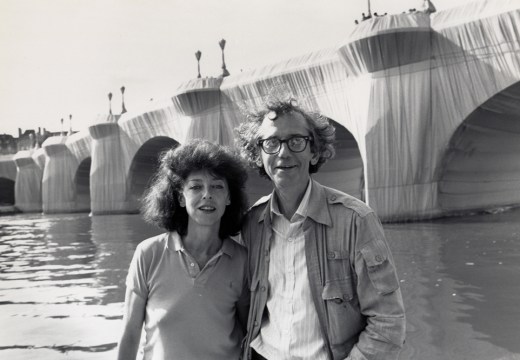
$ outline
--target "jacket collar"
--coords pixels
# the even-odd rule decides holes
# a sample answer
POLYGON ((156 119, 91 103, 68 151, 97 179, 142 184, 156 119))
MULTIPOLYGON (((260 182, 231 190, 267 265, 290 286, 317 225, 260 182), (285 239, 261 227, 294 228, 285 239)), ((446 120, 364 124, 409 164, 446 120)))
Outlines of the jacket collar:
MULTIPOLYGON (((312 183, 310 196, 309 196, 307 216, 311 218, 316 222, 329 226, 332 224, 330 213, 328 209, 328 202, 324 187, 316 181, 311 178, 312 183)), ((263 203, 266 203, 258 218, 258 222, 264 221, 268 215, 271 208, 271 204, 274 194, 274 189, 273 192, 268 196, 262 198, 254 205, 257 206, 263 203)))

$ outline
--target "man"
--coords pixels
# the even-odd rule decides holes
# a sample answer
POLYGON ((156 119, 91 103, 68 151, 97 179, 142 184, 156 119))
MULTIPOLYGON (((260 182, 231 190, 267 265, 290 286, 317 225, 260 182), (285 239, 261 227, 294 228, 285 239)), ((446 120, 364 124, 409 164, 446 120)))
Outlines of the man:
POLYGON ((333 145, 335 129, 325 117, 305 111, 293 100, 267 100, 265 108, 248 114, 247 119, 238 129, 238 143, 246 159, 274 184, 274 191, 270 195, 260 199, 248 212, 241 236, 249 251, 249 278, 251 286, 251 306, 244 348, 244 359, 310 359, 314 360, 329 359, 396 359, 403 344, 405 333, 405 318, 402 298, 391 253, 385 239, 380 221, 372 210, 362 202, 342 192, 323 186, 309 176, 335 154, 333 145))

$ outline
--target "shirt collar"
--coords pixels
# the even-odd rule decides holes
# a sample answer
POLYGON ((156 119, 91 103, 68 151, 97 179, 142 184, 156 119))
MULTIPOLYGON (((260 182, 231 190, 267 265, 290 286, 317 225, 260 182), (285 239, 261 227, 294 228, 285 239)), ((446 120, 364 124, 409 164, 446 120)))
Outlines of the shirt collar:
MULTIPOLYGON (((181 236, 175 231, 171 231, 170 234, 168 243, 167 247, 171 247, 174 251, 184 251, 184 247, 181 236)), ((223 242, 222 246, 220 251, 229 256, 232 257, 234 253, 234 248, 232 243, 230 241, 234 241, 228 237, 228 238, 224 239, 223 242)))
MULTIPOLYGON (((308 209, 308 205, 312 186, 312 182, 309 178, 308 186, 307 184, 306 190, 302 199, 294 215, 298 214, 300 217, 305 218, 307 215, 308 209)), ((283 216, 279 209, 278 202, 278 198, 275 191, 273 191, 272 199, 270 207, 271 214, 275 214, 279 216, 283 216)))
POLYGON ((176 231, 171 231, 170 234, 168 245, 175 251, 180 251, 184 250, 184 248, 181 237, 180 236, 176 231))
MULTIPOLYGON (((298 213, 303 204, 306 209, 306 216, 311 218, 317 222, 329 226, 332 224, 331 216, 328 210, 328 202, 325 190, 320 184, 311 178, 303 199, 297 211, 298 213)), ((274 198, 276 196, 274 189, 270 197, 269 203, 260 214, 258 221, 260 222, 264 220, 268 210, 274 211, 276 209, 279 215, 279 210, 274 198)))

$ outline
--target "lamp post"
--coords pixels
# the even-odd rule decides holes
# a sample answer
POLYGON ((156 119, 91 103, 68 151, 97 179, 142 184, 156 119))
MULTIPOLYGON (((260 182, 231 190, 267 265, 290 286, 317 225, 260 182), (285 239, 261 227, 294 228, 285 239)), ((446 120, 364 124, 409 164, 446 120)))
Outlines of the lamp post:
POLYGON ((197 78, 201 78, 200 69, 200 64, 201 52, 202 51, 198 50, 197 51, 195 54, 195 56, 197 60, 197 65, 198 73, 197 78))
POLYGON ((226 44, 226 40, 225 39, 221 39, 219 42, 219 45, 222 51, 222 77, 225 77, 230 75, 229 71, 226 68, 225 60, 224 55, 224 49, 226 44))
POLYGON ((62 137, 64 135, 63 128, 63 123, 64 121, 62 117, 60 121, 61 123, 61 128, 60 133, 62 137))
POLYGON ((112 92, 108 93, 109 105, 109 114, 112 115, 111 103, 112 97, 112 93, 110 93, 112 92))
POLYGON ((69 135, 72 135, 73 132, 72 127, 72 116, 73 115, 69 114, 69 135))
POLYGON ((125 88, 123 85, 120 90, 121 90, 122 98, 122 110, 121 114, 123 114, 127 112, 126 107, 125 109, 124 96, 125 88))

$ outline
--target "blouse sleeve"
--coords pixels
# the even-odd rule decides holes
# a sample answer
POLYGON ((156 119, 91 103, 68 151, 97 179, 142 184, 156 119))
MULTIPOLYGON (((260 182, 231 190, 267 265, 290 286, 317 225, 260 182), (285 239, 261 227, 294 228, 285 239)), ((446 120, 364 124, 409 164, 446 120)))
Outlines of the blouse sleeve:
POLYGON ((145 249, 142 243, 137 246, 129 267, 128 274, 126 280, 126 287, 131 290, 137 295, 143 299, 147 300, 149 291, 147 279, 148 266, 146 266, 146 256, 145 249))

